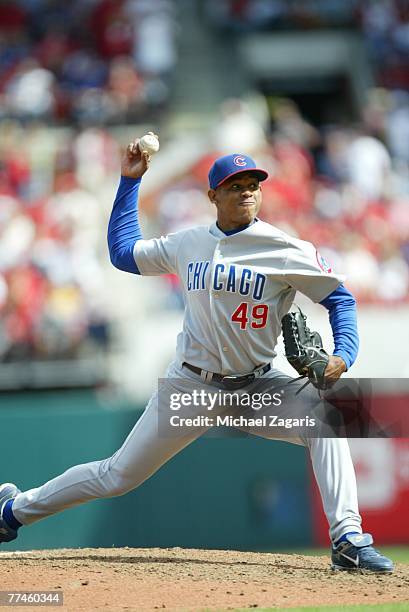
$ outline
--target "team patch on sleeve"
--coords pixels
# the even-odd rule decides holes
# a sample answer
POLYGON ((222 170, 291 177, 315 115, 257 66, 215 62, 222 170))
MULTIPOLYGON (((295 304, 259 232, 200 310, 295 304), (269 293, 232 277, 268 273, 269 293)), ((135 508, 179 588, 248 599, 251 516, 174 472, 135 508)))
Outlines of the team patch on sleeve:
POLYGON ((331 267, 324 257, 320 254, 318 250, 316 252, 316 256, 319 267, 325 272, 328 273, 332 273, 332 269, 331 267))

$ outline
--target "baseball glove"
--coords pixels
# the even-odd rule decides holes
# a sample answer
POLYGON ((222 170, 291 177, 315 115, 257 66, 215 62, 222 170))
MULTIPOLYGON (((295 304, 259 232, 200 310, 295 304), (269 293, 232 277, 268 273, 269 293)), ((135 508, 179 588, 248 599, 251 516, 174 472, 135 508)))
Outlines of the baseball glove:
POLYGON ((315 331, 310 331, 306 324, 307 318, 299 308, 299 312, 291 312, 285 315, 282 319, 282 329, 286 356, 289 362, 295 369, 299 373, 301 378, 308 377, 309 381, 317 388, 323 390, 328 387, 324 375, 324 373, 329 361, 328 353, 324 350, 321 335, 315 331))

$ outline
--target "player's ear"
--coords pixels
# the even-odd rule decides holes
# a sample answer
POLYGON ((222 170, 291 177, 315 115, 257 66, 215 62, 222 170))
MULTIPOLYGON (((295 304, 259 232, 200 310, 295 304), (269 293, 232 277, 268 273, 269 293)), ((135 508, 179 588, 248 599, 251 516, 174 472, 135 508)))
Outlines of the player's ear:
POLYGON ((208 196, 210 201, 214 204, 216 204, 216 191, 214 189, 210 189, 208 192, 208 196))

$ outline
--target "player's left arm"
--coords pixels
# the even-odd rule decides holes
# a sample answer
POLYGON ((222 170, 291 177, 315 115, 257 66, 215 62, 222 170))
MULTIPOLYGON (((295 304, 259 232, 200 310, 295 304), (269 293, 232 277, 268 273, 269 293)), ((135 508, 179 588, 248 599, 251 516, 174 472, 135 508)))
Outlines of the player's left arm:
POLYGON ((328 309, 335 345, 334 354, 329 357, 329 362, 325 372, 325 377, 334 382, 350 367, 356 358, 359 344, 358 337, 356 315, 356 305, 354 297, 342 284, 344 277, 334 272, 312 244, 292 237, 288 237, 288 254, 284 269, 285 277, 290 286, 310 298, 313 302, 321 304, 328 309))
POLYGON ((332 356, 330 356, 328 365, 325 371, 325 377, 334 382, 339 379, 341 375, 351 367, 357 357, 359 345, 359 339, 357 326, 356 305, 355 297, 342 284, 319 303, 329 311, 329 319, 333 334, 335 348, 332 356))

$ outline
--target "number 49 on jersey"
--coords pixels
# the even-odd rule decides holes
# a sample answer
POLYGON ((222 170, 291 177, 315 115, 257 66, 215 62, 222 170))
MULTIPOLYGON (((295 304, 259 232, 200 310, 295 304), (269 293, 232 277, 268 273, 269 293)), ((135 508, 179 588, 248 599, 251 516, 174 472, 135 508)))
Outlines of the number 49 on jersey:
POLYGON ((255 305, 251 308, 247 302, 242 302, 233 313, 231 317, 232 321, 239 324, 241 330, 246 330, 250 321, 251 328, 256 329, 264 328, 267 324, 268 312, 269 308, 267 304, 259 304, 255 305))

